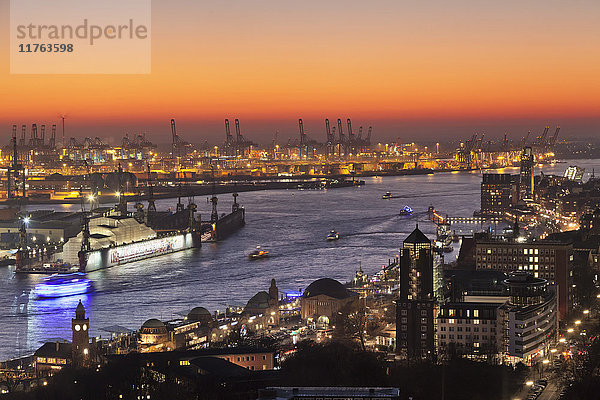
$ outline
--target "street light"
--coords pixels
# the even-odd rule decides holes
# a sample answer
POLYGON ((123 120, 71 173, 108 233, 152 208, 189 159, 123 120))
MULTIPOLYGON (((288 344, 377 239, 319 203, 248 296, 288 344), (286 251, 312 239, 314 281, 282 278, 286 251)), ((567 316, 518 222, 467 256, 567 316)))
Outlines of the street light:
POLYGON ((574 329, 572 328, 570 328, 566 330, 568 331, 566 332, 570 333, 574 332, 574 329))
POLYGON ((588 313, 589 315, 589 309, 588 311, 587 309, 583 311, 583 314, 587 315, 588 313))
POLYGON ((578 321, 575 321, 576 326, 577 325, 581 324, 581 320, 576 320, 578 321))
POLYGON ((532 381, 527 381, 525 384, 528 386, 531 386, 535 383, 532 381))
POLYGON ((560 338, 559 341, 561 343, 565 343, 566 341, 566 339, 564 338, 560 338))

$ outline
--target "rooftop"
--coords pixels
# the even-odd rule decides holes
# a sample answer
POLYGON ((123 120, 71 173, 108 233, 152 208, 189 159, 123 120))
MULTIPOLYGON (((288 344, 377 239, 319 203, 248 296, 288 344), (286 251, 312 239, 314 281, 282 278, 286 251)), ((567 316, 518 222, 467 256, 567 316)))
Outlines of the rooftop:
POLYGON ((320 295, 325 295, 334 298, 339 299, 343 299, 354 296, 357 296, 357 293, 351 291, 345 288, 341 283, 336 280, 328 278, 323 278, 318 280, 317 280, 310 284, 305 291, 303 297, 308 298, 320 295))
POLYGON ((429 244, 432 242, 431 241, 423 232, 419 230, 418 225, 417 225, 415 229, 404 241, 404 243, 414 244, 425 243, 429 244))
POLYGON ((47 342, 35 351, 34 355, 40 357, 51 357, 67 359, 72 357, 72 344, 67 342, 47 342))
POLYGON ((348 399, 355 398, 400 398, 400 389, 388 387, 271 387, 260 392, 259 399, 296 399, 305 397, 310 398, 320 397, 321 398, 344 398, 348 399))

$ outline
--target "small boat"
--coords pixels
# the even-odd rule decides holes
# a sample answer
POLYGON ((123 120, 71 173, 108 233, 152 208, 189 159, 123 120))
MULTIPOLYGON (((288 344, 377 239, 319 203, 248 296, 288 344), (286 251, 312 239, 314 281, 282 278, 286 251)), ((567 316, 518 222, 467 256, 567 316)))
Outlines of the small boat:
POLYGON ((382 197, 382 199, 389 199, 393 197, 393 194, 390 192, 386 192, 382 197))
POLYGON ((251 260, 262 259, 260 258, 265 258, 269 257, 269 252, 265 250, 261 250, 261 246, 257 246, 256 250, 249 254, 248 258, 251 260))
POLYGON ((331 241, 338 240, 339 238, 339 234, 337 231, 333 230, 327 235, 326 240, 331 241))
POLYGON ((413 214, 413 212, 412 208, 408 206, 404 206, 400 211, 400 215, 403 216, 408 216, 413 214))
POLYGON ((78 273, 62 274, 55 274, 43 279, 43 282, 39 283, 34 289, 34 293, 37 298, 55 298, 81 294, 87 293, 91 288, 91 280, 87 278, 85 273, 77 272, 78 273))

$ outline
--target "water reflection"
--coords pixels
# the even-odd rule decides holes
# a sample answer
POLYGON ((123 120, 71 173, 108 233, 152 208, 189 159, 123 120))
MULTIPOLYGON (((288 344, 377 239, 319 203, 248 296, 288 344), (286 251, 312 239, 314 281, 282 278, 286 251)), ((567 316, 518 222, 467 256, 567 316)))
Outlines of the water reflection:
MULTIPOLYGON (((80 300, 87 310, 92 309, 92 293, 62 297, 58 298, 40 299, 35 298, 31 299, 30 312, 28 320, 28 330, 31 332, 36 332, 36 341, 40 342, 53 341, 60 339, 70 341, 71 337, 64 334, 70 330, 71 324, 71 319, 74 318, 75 310, 80 300), (69 330, 64 330, 67 326, 69 330)), ((28 347, 35 347, 37 343, 31 342, 28 347)))

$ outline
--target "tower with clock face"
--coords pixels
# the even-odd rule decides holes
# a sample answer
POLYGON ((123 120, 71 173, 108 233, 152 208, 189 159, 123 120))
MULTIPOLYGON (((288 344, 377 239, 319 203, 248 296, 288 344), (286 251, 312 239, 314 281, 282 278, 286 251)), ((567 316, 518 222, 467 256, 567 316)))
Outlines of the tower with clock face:
POLYGON ((76 366, 82 366, 86 364, 90 357, 89 330, 89 318, 85 318, 85 309, 80 300, 76 310, 76 315, 74 319, 72 319, 72 331, 73 337, 72 341, 73 363, 76 366))

